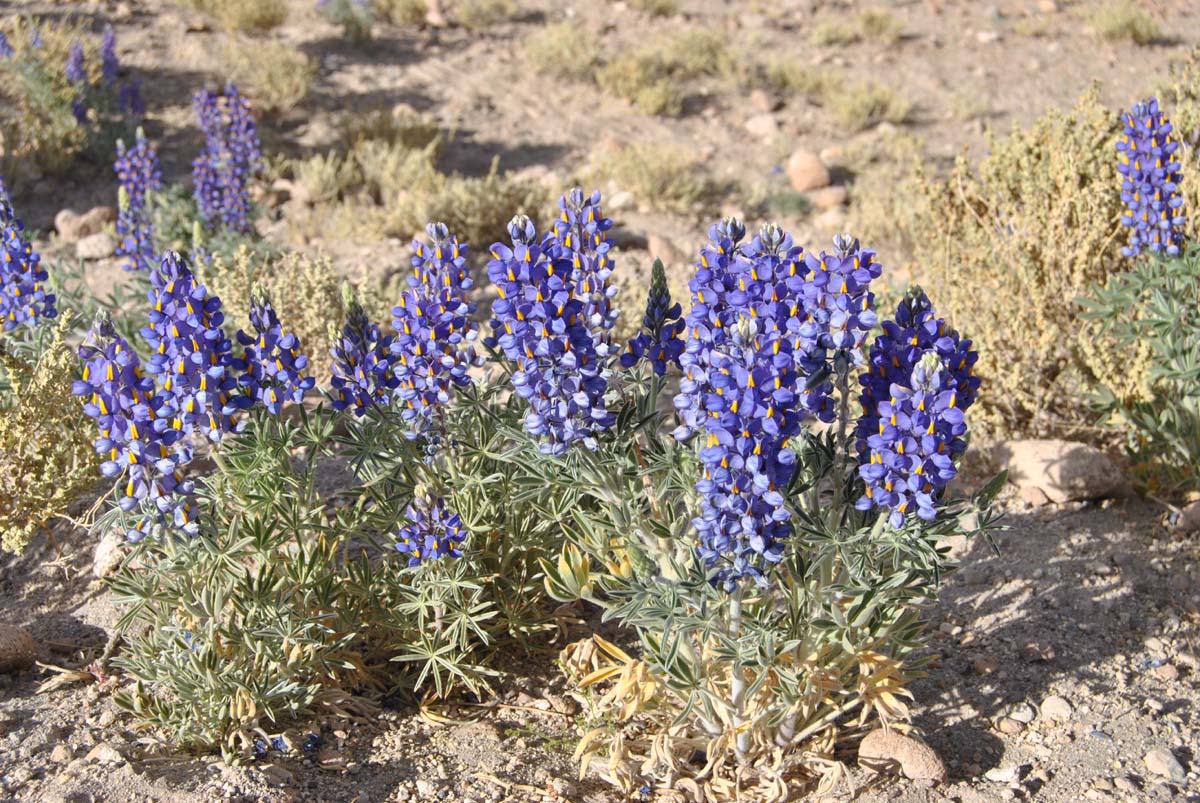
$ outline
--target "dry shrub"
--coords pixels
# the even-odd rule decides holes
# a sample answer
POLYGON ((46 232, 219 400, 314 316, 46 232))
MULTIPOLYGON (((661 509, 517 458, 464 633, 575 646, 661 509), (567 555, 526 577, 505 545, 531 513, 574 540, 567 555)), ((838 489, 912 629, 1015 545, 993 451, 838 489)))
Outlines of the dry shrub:
POLYGON ((221 298, 229 332, 248 327, 251 290, 259 283, 266 287, 285 330, 295 333, 313 364, 313 375, 321 376, 331 348, 330 327, 339 328, 343 319, 339 280, 328 258, 312 257, 294 252, 281 255, 262 255, 242 246, 230 256, 217 252, 209 265, 198 264, 198 275, 213 294, 221 298))
POLYGON ((1088 15, 1087 22, 1095 37, 1101 40, 1113 42, 1128 41, 1138 45, 1152 44, 1161 38, 1161 33, 1157 24, 1152 17, 1131 0, 1114 0, 1097 8, 1088 15))
POLYGON ((91 444, 96 429, 83 413, 81 403, 71 392, 72 382, 78 378, 78 356, 68 340, 74 327, 70 312, 63 312, 48 345, 31 364, 11 354, 0 336, 0 367, 13 391, 12 405, 0 410, 0 545, 6 552, 21 553, 37 531, 66 512, 67 506, 96 484, 98 458, 91 444))
POLYGON ((605 91, 627 100, 647 114, 674 116, 682 113, 685 95, 683 83, 706 76, 731 75, 735 70, 736 61, 728 50, 725 38, 718 31, 690 30, 670 36, 654 39, 637 48, 622 52, 596 71, 596 81, 605 91))
POLYGON ((470 30, 482 30, 505 21, 517 15, 520 10, 516 0, 458 0, 454 6, 454 17, 462 26, 470 30))
POLYGON ((719 200, 730 193, 730 187, 713 179, 698 159, 686 150, 672 145, 648 142, 637 142, 622 146, 602 149, 596 153, 589 174, 589 183, 598 184, 610 181, 619 188, 631 192, 639 202, 659 210, 688 214, 698 211, 710 211, 719 204, 719 200))
POLYGON ((427 0, 374 0, 373 9, 391 24, 402 26, 418 26, 425 22, 428 11, 427 0))
POLYGON ((257 108, 270 113, 282 113, 292 110, 302 102, 310 90, 316 70, 305 54, 284 42, 237 38, 225 44, 224 53, 230 77, 240 86, 248 90, 257 108))
POLYGON ((849 84, 827 83, 823 95, 823 104, 839 124, 854 131, 864 130, 882 122, 898 124, 907 121, 912 109, 912 103, 889 88, 872 80, 849 84))
POLYGON ((1082 318, 1079 302, 1093 283, 1104 283, 1110 272, 1123 268, 1120 187, 1113 147, 1119 124, 1117 115, 1100 104, 1095 87, 1070 111, 1052 110, 1025 131, 1016 127, 1006 139, 990 138, 987 155, 974 167, 961 157, 945 181, 919 177, 920 207, 911 236, 918 268, 946 313, 976 341, 981 356, 978 370, 992 391, 981 395, 977 418, 995 435, 1022 433, 1038 436, 1079 432, 1089 420, 1085 394, 1100 375, 1122 396, 1136 396, 1145 383, 1145 353, 1123 353, 1097 336, 1095 328, 1082 318))
POLYGON ((526 56, 537 71, 546 75, 567 78, 579 81, 590 81, 600 60, 600 50, 595 36, 581 26, 563 22, 546 26, 528 38, 524 48, 526 56))
POLYGON ((188 0, 188 4, 196 10, 214 17, 226 30, 248 33, 260 33, 268 31, 282 24, 287 19, 287 6, 285 0, 188 0))
POLYGON ((12 56, 0 60, 0 168, 10 181, 23 178, 25 165, 32 164, 51 174, 62 174, 88 146, 88 129, 78 124, 72 111, 72 102, 77 90, 65 78, 65 65, 71 44, 77 42, 83 47, 89 83, 96 83, 100 78, 97 40, 77 23, 69 20, 54 23, 38 21, 36 30, 41 42, 39 47, 33 47, 34 28, 29 18, 13 16, 0 19, 0 30, 14 51, 12 56))

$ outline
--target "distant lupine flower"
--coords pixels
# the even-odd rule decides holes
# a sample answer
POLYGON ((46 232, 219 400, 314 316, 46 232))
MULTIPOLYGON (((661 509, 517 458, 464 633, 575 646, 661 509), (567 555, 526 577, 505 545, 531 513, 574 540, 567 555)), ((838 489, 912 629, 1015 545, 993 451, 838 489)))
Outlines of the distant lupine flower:
POLYGON ((681 336, 686 323, 681 319, 682 311, 678 302, 673 305, 666 279, 665 270, 661 261, 656 259, 652 268, 652 280, 647 299, 647 304, 641 331, 628 343, 628 351, 621 355, 620 362, 626 368, 632 367, 643 359, 647 360, 656 374, 660 376, 665 375, 668 365, 678 365, 685 346, 681 336))
POLYGON ((12 57, 15 53, 15 52, 4 33, 0 31, 0 59, 7 59, 12 57))
POLYGON ((209 295, 205 287, 197 282, 186 261, 178 252, 168 250, 151 276, 149 326, 141 330, 153 353, 146 367, 147 372, 160 377, 161 391, 168 401, 172 427, 186 434, 198 431, 216 442, 224 433, 240 429, 238 413, 252 404, 252 399, 237 393, 237 379, 231 372, 231 341, 225 336, 220 298, 209 295))
POLYGON ((228 84, 222 97, 205 90, 198 91, 193 98, 193 106, 200 127, 205 136, 205 150, 193 162, 194 190, 201 215, 210 226, 218 222, 235 231, 247 232, 251 229, 249 187, 249 180, 261 168, 262 160, 261 148, 248 105, 233 84, 228 84))
POLYGON ((40 318, 56 318, 56 295, 47 291, 48 274, 40 265, 40 255, 25 237, 23 221, 16 216, 4 182, 0 178, 0 315, 6 332, 22 324, 33 326, 40 318))
POLYGON ((1123 178, 1121 199, 1129 210, 1121 222, 1130 229, 1129 243, 1121 252, 1126 256, 1136 256, 1144 247, 1155 253, 1178 254, 1183 235, 1182 198, 1177 189, 1182 177, 1176 155, 1180 143, 1173 135, 1173 126, 1160 111, 1157 99, 1151 97, 1124 114, 1124 134, 1117 143, 1119 159, 1118 170, 1123 178))
POLYGON ((966 448, 964 411, 973 404, 980 382, 972 371, 977 358, 969 340, 963 339, 939 318, 925 294, 917 287, 901 302, 894 321, 883 322, 884 331, 871 346, 867 370, 861 377, 863 413, 857 427, 860 473, 866 488, 856 505, 861 511, 880 506, 892 510, 889 520, 894 528, 903 527, 907 517, 915 511, 921 519, 932 520, 936 515, 936 503, 944 486, 957 474, 953 459, 966 448))
POLYGON ((30 45, 33 49, 40 49, 44 44, 42 35, 39 27, 35 23, 31 28, 29 37, 30 45))
POLYGON ((467 293, 472 284, 466 269, 466 245, 460 245, 443 223, 432 223, 427 226, 429 244, 414 238, 413 275, 393 312, 393 326, 397 333, 391 349, 395 376, 398 381, 397 400, 402 403, 401 416, 409 426, 409 437, 415 437, 424 433, 430 421, 449 400, 452 387, 469 385, 468 368, 475 360, 473 342, 477 335, 477 326, 472 319, 476 306, 468 300, 467 293))
MULTIPOLYGON (((128 513, 146 500, 152 502, 158 514, 185 531, 195 531, 186 499, 193 491, 193 484, 182 476, 181 468, 192 458, 179 431, 170 427, 165 398, 157 393, 154 380, 144 374, 136 351, 116 333, 106 316, 96 322, 88 339, 78 350, 84 364, 82 379, 74 383, 71 391, 84 399, 84 413, 96 420, 100 433, 94 448, 105 458, 100 468, 105 477, 125 479, 119 506, 128 513)), ((130 540, 136 541, 143 537, 150 522, 144 520, 126 533, 130 540)))
POLYGON ((538 448, 545 454, 561 455, 575 441, 595 449, 595 434, 612 426, 616 417, 606 409, 604 396, 608 385, 602 354, 597 351, 597 338, 584 313, 586 301, 576 295, 578 287, 571 260, 552 234, 539 240, 532 220, 519 214, 508 225, 512 246, 494 243, 487 272, 500 297, 493 305, 492 336, 485 342, 502 350, 506 358, 517 364, 512 379, 515 391, 531 405, 523 423, 527 432, 543 441, 538 448))
POLYGON ((675 436, 681 440, 701 432, 706 439, 699 455, 705 472, 696 485, 701 497, 701 514, 693 522, 698 534, 698 553, 712 573, 711 581, 730 592, 747 577, 761 585, 767 583, 765 569, 781 559, 785 540, 791 535, 790 515, 780 491, 790 481, 796 458, 787 446, 806 414, 802 401, 803 377, 796 348, 800 326, 806 317, 800 297, 804 275, 801 251, 778 226, 765 226, 747 246, 740 243, 746 232, 741 222, 730 218, 714 226, 692 282, 693 307, 687 318, 688 337, 681 363, 684 375, 675 403, 682 422, 675 436))
POLYGON ((413 500, 405 512, 409 523, 400 528, 396 548, 400 552, 409 556, 408 566, 416 566, 424 562, 437 560, 445 556, 457 558, 463 556, 459 547, 466 534, 460 515, 445 508, 444 501, 440 498, 424 495, 413 500))
POLYGON ((600 206, 601 195, 598 190, 585 197, 581 188, 576 187, 558 200, 560 215, 554 226, 554 236, 561 249, 560 258, 570 260, 575 286, 574 295, 583 302, 583 315, 595 341, 599 357, 606 357, 609 346, 608 335, 620 314, 612 303, 619 290, 611 280, 612 266, 608 255, 611 248, 606 236, 614 222, 604 216, 600 206))
POLYGON ((134 79, 123 83, 119 87, 117 101, 119 110, 126 114, 137 117, 144 116, 146 109, 140 90, 141 84, 140 80, 134 79))
POLYGON ((118 156, 113 166, 119 180, 119 210, 116 229, 122 239, 116 253, 131 258, 122 266, 126 270, 149 270, 154 258, 154 228, 146 202, 149 193, 161 189, 162 179, 157 152, 139 128, 134 147, 127 149, 122 141, 117 142, 118 156))
POLYGON ((331 352, 333 359, 332 389, 336 395, 332 402, 333 408, 338 411, 350 408, 356 416, 363 416, 369 407, 386 406, 390 403, 392 391, 400 384, 393 371, 392 337, 381 334, 378 325, 371 323, 361 305, 351 297, 348 288, 344 288, 344 302, 346 310, 346 323, 331 352))
POLYGON ((116 51, 116 39, 115 32, 111 25, 106 25, 102 37, 100 49, 101 65, 101 70, 104 80, 111 81, 116 77, 120 66, 116 51))
POLYGON ((85 61, 84 51, 80 42, 73 42, 69 48, 68 55, 65 65, 65 74, 68 81, 72 83, 81 83, 86 80, 85 61))
POLYGON ((232 363, 233 369, 243 373, 238 382, 240 387, 252 399, 263 404, 272 415, 278 415, 285 401, 302 402, 304 394, 315 386, 315 378, 306 375, 308 357, 300 353, 301 345, 295 334, 285 333, 268 297, 259 291, 251 301, 250 319, 255 333, 251 334, 238 330, 237 340, 244 349, 243 356, 232 363))

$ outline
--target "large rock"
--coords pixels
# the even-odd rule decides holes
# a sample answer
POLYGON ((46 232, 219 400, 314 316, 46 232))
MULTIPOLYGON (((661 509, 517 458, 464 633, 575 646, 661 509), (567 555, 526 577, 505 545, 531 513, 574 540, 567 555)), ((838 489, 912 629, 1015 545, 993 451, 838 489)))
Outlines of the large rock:
POLYGON ((0 624, 0 674, 9 673, 23 669, 32 665, 36 659, 37 649, 36 643, 28 631, 21 627, 5 624, 0 624))
POLYGON ((1155 775, 1163 777, 1174 783, 1181 783, 1186 780, 1186 771, 1172 752, 1165 747, 1159 746, 1150 750, 1144 757, 1144 763, 1147 769, 1155 775))
POLYGON ((76 244, 76 256, 82 260, 99 260, 113 256, 116 249, 116 243, 113 237, 104 231, 81 238, 76 244))
POLYGON ((1033 504, 1058 503, 1107 498, 1124 495, 1129 491, 1126 479, 1114 463, 1104 454, 1095 448, 1085 444, 1061 440, 1031 440, 1003 441, 994 447, 993 457, 1008 470, 1008 480, 1016 486, 1022 498, 1033 504))
POLYGON ((127 538, 119 528, 113 528, 104 534, 94 551, 93 566, 93 575, 99 579, 104 579, 115 573, 130 550, 127 538))
POLYGON ((108 206, 98 206, 81 215, 69 209, 63 209, 55 216, 55 227, 61 239, 67 243, 74 243, 85 237, 100 233, 108 223, 116 221, 116 210, 108 206))
POLYGON ((898 771, 905 777, 912 780, 944 782, 947 776, 944 764, 935 752, 921 740, 892 730, 878 729, 866 734, 859 747, 859 764, 874 771, 894 773, 898 771))
POLYGON ((829 170, 818 155, 810 151, 801 149, 792 153, 786 165, 786 172, 792 189, 798 192, 806 192, 829 186, 831 182, 831 176, 829 170))

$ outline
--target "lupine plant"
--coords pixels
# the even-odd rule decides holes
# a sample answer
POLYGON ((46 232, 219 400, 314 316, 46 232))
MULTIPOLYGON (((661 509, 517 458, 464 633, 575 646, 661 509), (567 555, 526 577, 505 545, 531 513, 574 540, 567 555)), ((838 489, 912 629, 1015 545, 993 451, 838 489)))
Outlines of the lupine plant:
POLYGON ((114 165, 119 184, 119 210, 116 229, 121 240, 116 253, 129 259, 121 266, 128 271, 149 271, 156 252, 154 241, 154 226, 149 205, 149 195, 162 189, 163 185, 161 170, 156 149, 146 138, 143 131, 139 127, 133 148, 127 148, 122 140, 117 143, 117 158, 114 165))
MULTIPOLYGON (((375 322, 347 285, 327 369, 320 369, 261 290, 249 302, 250 328, 228 337, 223 304, 196 278, 186 257, 167 250, 150 275, 148 323, 133 343, 102 317, 80 352, 86 371, 74 389, 98 427, 104 474, 116 480, 115 505, 99 524, 122 529, 138 547, 114 583, 133 621, 148 625, 120 661, 136 681, 121 703, 180 742, 221 745, 230 756, 252 756, 256 744, 274 744, 289 718, 320 710, 346 713, 353 693, 486 691, 497 673, 490 656, 554 626, 555 610, 546 598, 590 601, 638 637, 638 658, 598 638, 568 648, 563 661, 596 725, 579 746, 584 759, 602 751, 614 783, 704 788, 718 797, 752 786, 776 796, 790 778, 829 770, 836 737, 877 715, 886 722, 904 717, 905 682, 919 665, 920 611, 951 564, 942 537, 991 531, 994 482, 967 500, 947 492, 967 443, 967 412, 977 396, 973 350, 915 289, 881 326, 871 287, 883 271, 874 253, 849 236, 836 237, 832 251, 808 255, 777 225, 750 235, 738 219, 717 222, 695 268, 688 313, 671 300, 661 264, 654 267, 641 330, 628 344, 617 344, 613 255, 599 193, 565 193, 549 227, 518 213, 485 266, 494 293, 487 336, 480 338, 467 245, 439 222, 412 243, 412 273, 393 307, 390 329, 375 322), (315 377, 328 377, 328 405, 314 398, 315 377), (673 406, 658 404, 679 374, 673 406)), ((210 147, 194 164, 198 205, 206 221, 239 230, 249 226, 246 180, 259 156, 246 107, 231 86, 223 98, 200 92, 195 105, 210 147)))
POLYGON ((222 96, 206 90, 197 91, 193 99, 193 108, 205 140, 205 149, 193 162, 194 193, 201 218, 211 227, 220 224, 236 232, 248 232, 252 229, 249 182, 262 167, 261 147, 248 104, 241 96, 233 83, 227 85, 222 96))
POLYGON ((1129 231, 1129 244, 1123 253, 1137 258, 1131 269, 1112 275, 1104 286, 1097 286, 1084 302, 1102 332, 1128 351, 1149 351, 1149 396, 1128 399, 1104 385, 1094 397, 1097 408, 1126 434, 1126 447, 1138 474, 1153 492, 1175 500, 1200 487, 1200 363, 1200 247, 1184 242, 1179 140, 1155 98, 1148 98, 1124 114, 1125 130, 1116 145, 1122 182, 1121 198, 1130 211, 1121 220, 1129 231))

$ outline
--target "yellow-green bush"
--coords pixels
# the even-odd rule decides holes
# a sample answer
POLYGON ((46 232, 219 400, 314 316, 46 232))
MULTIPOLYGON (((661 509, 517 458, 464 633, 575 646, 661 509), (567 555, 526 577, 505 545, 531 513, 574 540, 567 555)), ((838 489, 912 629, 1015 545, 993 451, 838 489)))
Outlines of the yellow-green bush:
POLYGON ((285 330, 295 333, 313 364, 313 375, 321 378, 332 345, 329 338, 329 326, 341 327, 342 311, 339 281, 329 260, 293 253, 278 256, 256 254, 243 245, 231 256, 215 253, 210 265, 197 264, 197 271, 201 279, 213 294, 221 298, 229 331, 248 327, 250 294, 256 283, 266 286, 285 330))
POLYGON ((88 131, 76 121, 71 104, 77 90, 65 78, 65 65, 72 42, 78 42, 84 51, 89 83, 96 83, 100 77, 97 41, 78 24, 70 21, 36 23, 36 31, 41 43, 39 48, 32 45, 35 28, 31 19, 14 16, 0 19, 0 29, 15 52, 8 59, 0 59, 0 167, 10 180, 27 164, 34 164, 42 170, 56 175, 65 171, 88 145, 88 131))
POLYGON ((66 341, 73 329, 70 312, 62 313, 49 344, 32 365, 12 355, 0 337, 0 365, 13 389, 13 403, 0 411, 0 545, 6 552, 20 553, 36 532, 67 511, 67 506, 96 484, 98 458, 91 444, 96 434, 93 423, 84 416, 80 401, 71 394, 72 382, 78 378, 78 360, 74 348, 66 341))
POLYGON ((389 22, 395 25, 406 26, 420 25, 425 21, 428 10, 427 0, 374 0, 373 9, 389 22))
POLYGON ((562 77, 580 81, 591 80, 600 59, 600 51, 597 38, 580 25, 565 22, 548 25, 529 37, 525 44, 525 55, 539 72, 549 76, 562 77))
POLYGON ((250 33, 259 33, 268 31, 282 24, 287 19, 287 6, 285 0, 187 0, 187 4, 194 9, 212 16, 224 27, 229 30, 250 33))
POLYGON ((1101 105, 1095 88, 1068 111, 1052 110, 1027 129, 1015 128, 1007 138, 990 138, 987 155, 974 167, 961 157, 946 179, 919 178, 920 205, 912 233, 916 270, 957 326, 975 340, 981 356, 978 369, 989 391, 980 395, 978 418, 992 433, 1071 434, 1088 424, 1087 393, 1099 375, 1120 395, 1137 396, 1145 386, 1145 351, 1125 352, 1097 336, 1096 328, 1083 318, 1078 300, 1115 270, 1123 268, 1120 187, 1113 147, 1120 122, 1117 114, 1101 105))
POLYGON ((516 0, 457 0, 454 6, 454 17, 465 28, 472 30, 478 30, 487 28, 511 18, 518 13, 519 7, 516 0))
POLYGON ((719 32, 696 29, 650 41, 639 47, 621 52, 596 72, 596 80, 603 89, 627 100, 647 114, 676 115, 682 112, 684 96, 680 83, 702 77, 729 74, 734 68, 735 60, 727 49, 725 38, 719 32))
POLYGON ((588 176, 590 184, 599 184, 610 181, 623 190, 631 192, 638 201, 660 210, 689 214, 698 208, 711 210, 722 196, 728 194, 729 187, 713 179, 697 158, 682 148, 664 144, 648 142, 636 142, 624 146, 600 149, 595 155, 588 176))
POLYGON ((1094 9, 1086 18, 1096 38, 1107 41, 1118 41, 1127 40, 1139 45, 1151 44, 1160 38, 1161 34, 1157 24, 1150 15, 1131 0, 1114 0, 1094 9))
POLYGON ((230 77, 251 95, 255 106, 265 112, 280 113, 292 110, 308 95, 316 70, 305 54, 284 42, 237 38, 227 43, 224 49, 225 60, 230 77))
POLYGON ((903 123, 911 113, 912 103, 889 88, 874 81, 869 80, 845 85, 838 82, 827 82, 823 94, 824 104, 839 124, 856 131, 865 129, 882 122, 903 123))

